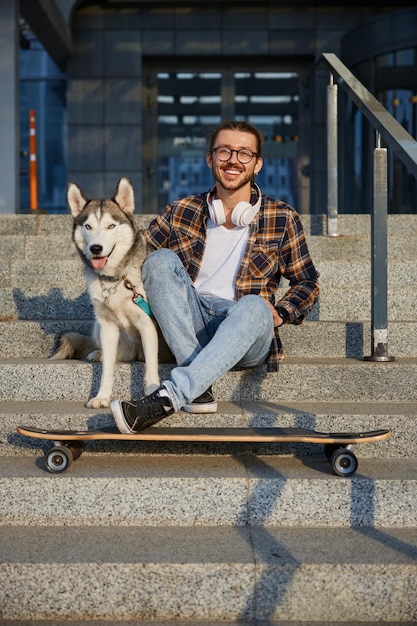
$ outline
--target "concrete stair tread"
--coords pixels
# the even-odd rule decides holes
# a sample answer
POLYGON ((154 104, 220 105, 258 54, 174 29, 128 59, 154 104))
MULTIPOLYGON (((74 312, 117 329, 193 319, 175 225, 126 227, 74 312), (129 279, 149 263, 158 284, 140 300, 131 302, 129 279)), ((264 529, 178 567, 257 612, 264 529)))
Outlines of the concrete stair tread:
MULTIPOLYGON (((341 622, 339 621, 313 621, 297 620, 286 621, 269 619, 265 620, 249 620, 245 619, 208 621, 203 619, 192 619, 184 620, 175 618, 166 620, 163 619, 149 620, 138 619, 118 620, 119 626, 266 626, 358 626, 358 621, 341 622)), ((54 620, 21 619, 17 621, 5 619, 2 620, 2 626, 85 626, 85 620, 69 620, 65 618, 54 620)), ((116 621, 89 619, 88 622, 90 626, 114 626, 116 621)), ((389 620, 389 626, 415 626, 415 621, 411 622, 397 621, 389 620)), ((381 622, 369 621, 361 621, 360 626, 381 626, 381 622)))
POLYGON ((274 527, 190 526, 169 527, 141 526, 139 533, 136 527, 92 526, 67 526, 60 528, 53 526, 17 526, 1 525, 0 529, 1 563, 92 563, 178 563, 236 563, 252 565, 262 561, 273 564, 298 564, 302 563, 383 565, 387 563, 410 564, 417 570, 417 535, 414 529, 406 528, 304 528, 274 527), (42 561, 38 560, 40 554, 44 554, 42 561))
MULTIPOLYGON (((387 418, 385 422, 388 428, 394 418, 409 418, 414 419, 417 415, 417 402, 407 401, 388 402, 384 401, 335 402, 315 401, 298 402, 290 401, 285 403, 271 400, 259 401, 230 401, 218 400, 218 411, 214 414, 191 414, 182 412, 177 415, 169 416, 160 424, 156 424, 153 428, 158 428, 161 424, 171 426, 219 426, 220 418, 235 417, 244 417, 251 418, 258 416, 276 418, 264 427, 280 426, 287 427, 291 426, 314 427, 313 423, 308 424, 303 418, 314 417, 318 420, 333 419, 340 429, 340 418, 344 420, 346 430, 358 429, 358 420, 364 417, 387 418)), ((66 423, 68 428, 94 428, 109 425, 110 409, 88 409, 82 401, 0 401, 0 420, 4 421, 13 417, 28 422, 41 419, 42 423, 52 428, 64 428, 66 423)), ((369 429, 368 425, 363 427, 369 429)))
POLYGON ((158 619, 165 618, 201 619, 208 616, 212 619, 329 620, 337 616, 340 621, 394 620, 411 621, 415 616, 415 588, 417 572, 417 537, 414 529, 366 529, 243 527, 176 527, 172 528, 80 527, 65 526, 60 528, 0 526, 1 563, 0 578, 3 618, 26 619, 35 614, 40 618, 97 618, 97 611, 111 619, 158 619), (24 577, 25 595, 15 593, 24 577), (378 590, 378 602, 373 601, 378 590))
MULTIPOLYGON (((44 321, 48 323, 59 320, 72 320, 75 324, 78 319, 93 318, 92 308, 86 290, 84 278, 75 284, 72 276, 68 283, 53 286, 49 281, 46 285, 33 285, 37 282, 34 277, 30 287, 24 288, 20 286, 0 288, 0 316, 4 321, 22 319, 44 321)), ((315 321, 319 319, 330 321, 362 321, 371 319, 371 287, 350 283, 336 286, 322 286, 319 302, 313 308, 309 318, 315 321)), ((415 320, 415 303, 409 296, 410 288, 414 287, 415 279, 412 285, 402 285, 400 280, 389 285, 388 296, 388 320, 411 321, 415 320)), ((0 278, 5 285, 9 282, 8 275, 2 274, 0 262, 0 278)), ((280 288, 277 293, 278 297, 284 295, 286 288, 280 288)))
MULTIPOLYGON (((291 401, 283 403, 279 401, 270 401, 266 403, 257 401, 228 401, 218 400, 218 413, 227 414, 241 414, 246 411, 265 410, 265 407, 272 412, 279 412, 292 414, 303 413, 318 415, 369 415, 369 414, 390 416, 395 415, 417 416, 417 401, 354 401, 350 402, 334 401, 291 401)), ((0 404, 0 419, 6 414, 14 414, 23 416, 34 415, 52 416, 61 415, 65 416, 77 414, 86 418, 97 415, 102 412, 109 413, 109 409, 88 409, 82 401, 44 401, 2 400, 0 404)), ((211 415, 205 415, 202 419, 207 420, 211 415)), ((193 414, 194 419, 201 417, 193 414)))
MULTIPOLYGON (((59 331, 66 326, 71 326, 71 330, 77 330, 78 324, 81 328, 84 325, 91 326, 94 321, 93 317, 80 317, 75 320, 71 318, 43 319, 38 319, 34 318, 30 319, 21 318, 17 319, 7 319, 2 321, 3 330, 8 327, 19 330, 21 332, 32 329, 41 330, 47 333, 48 329, 59 331)), ((295 332, 296 334, 302 332, 305 327, 309 327, 316 330, 323 328, 330 327, 346 329, 350 322, 346 320, 328 319, 322 319, 312 320, 308 318, 300 325, 285 325, 280 332, 295 332)), ((417 319, 403 320, 389 320, 389 323, 395 325, 402 324, 414 327, 417 323, 417 319)), ((369 320, 364 319, 356 321, 359 324, 369 325, 369 320)))
MULTIPOLYGON (((55 234, 60 231, 64 233, 70 229, 72 224, 72 218, 69 212, 58 214, 3 214, 0 224, 0 234, 55 234)), ((337 215, 338 234, 343 236, 347 234, 359 236, 363 236, 371 226, 371 215, 367 213, 341 213, 337 215)), ((413 214, 404 214, 390 213, 387 217, 389 231, 396 233, 400 236, 408 229, 408 234, 417 233, 417 216, 413 214)), ((321 214, 300 214, 305 230, 314 234, 323 234, 327 232, 328 217, 326 212, 321 214)), ((143 227, 157 215, 153 213, 144 213, 136 212, 133 216, 139 227, 143 227)))
MULTIPOLYGON (((94 453, 94 444, 90 444, 80 458, 73 462, 70 469, 63 473, 58 480, 66 480, 102 479, 118 481, 122 479, 153 480, 178 480, 188 478, 204 479, 208 477, 219 480, 268 481, 283 481, 298 480, 323 481, 334 480, 336 485, 343 479, 334 475, 329 464, 325 458, 321 448, 317 446, 316 456, 306 459, 301 457, 276 455, 272 456, 257 455, 244 457, 229 455, 224 456, 192 455, 168 455, 160 454, 144 455, 139 452, 123 454, 105 453, 94 453)), ((376 459, 360 458, 360 469, 350 480, 361 481, 409 481, 417 483, 417 457, 408 459, 388 458, 380 458, 376 459)), ((34 463, 33 459, 14 456, 4 456, 1 463, 0 477, 33 480, 45 479, 50 483, 51 475, 41 463, 34 463)), ((353 449, 360 456, 359 445, 353 449)), ((53 489, 58 488, 52 484, 53 489)), ((54 521, 49 522, 54 525, 54 521)))
MULTIPOLYGON (((281 364, 284 368, 286 365, 307 364, 324 364, 333 365, 370 366, 375 364, 365 362, 361 359, 335 356, 326 357, 312 356, 298 357, 286 356, 281 364)), ((59 360, 52 361, 44 357, 23 358, 17 357, 12 357, 5 359, 0 359, 0 366, 8 364, 35 365, 49 365, 52 367, 58 364, 66 366, 76 365, 85 366, 92 365, 87 361, 59 360)), ((417 357, 400 357, 393 363, 384 363, 383 366, 387 368, 394 366, 399 363, 406 364, 417 364, 417 357)), ((116 366, 123 366, 127 363, 117 363, 116 366)), ((233 372, 237 370, 230 370, 233 372)))
MULTIPOLYGON (((361 321, 351 322, 319 319, 312 321, 308 320, 301 326, 285 325, 280 332, 286 355, 295 357, 310 356, 319 356, 360 357, 371 352, 371 321, 361 321)), ((46 357, 53 353, 58 339, 64 332, 70 331, 90 335, 93 321, 88 319, 38 320, 20 320, 4 321, 0 326, 0 358, 39 358, 46 357)), ((417 320, 405 321, 390 320, 388 335, 390 353, 398 357, 417 357, 417 320)))
MULTIPOLYGON (((414 387, 410 382, 417 375, 417 357, 397 358, 393 363, 375 363, 352 358, 330 357, 287 357, 282 363, 278 374, 267 374, 264 367, 247 370, 233 370, 223 375, 214 385, 214 392, 217 398, 230 401, 268 400, 284 402, 301 401, 318 401, 324 398, 328 401, 376 401, 387 397, 386 392, 390 388, 390 400, 411 401, 415 399, 414 387)), ((4 383, 0 390, 0 400, 86 400, 97 392, 102 364, 79 361, 53 361, 43 358, 11 359, 0 359, 4 383)), ((114 397, 135 398, 143 396, 143 363, 116 363, 115 374, 114 397)), ((173 365, 161 364, 160 369, 161 380, 168 378, 173 365)))
MULTIPOLYGON (((85 281, 82 264, 77 256, 72 257, 59 260, 37 259, 24 260, 20 259, 11 261, 0 259, 0 268, 4 274, 10 273, 10 283, 17 288, 28 290, 37 284, 40 289, 53 288, 61 288, 65 291, 67 285, 80 287, 85 286, 85 281)), ((371 282, 370 272, 371 264, 370 259, 358 259, 347 260, 342 257, 337 258, 316 260, 315 264, 320 273, 320 284, 328 287, 347 286, 370 286, 371 282), (349 271, 345 270, 347 262, 349 266, 349 271)), ((417 272, 416 266, 407 258, 389 260, 388 265, 388 282, 392 281, 392 285, 411 286, 415 283, 417 272)))
MULTIPOLYGON (((4 259, 17 261, 22 259, 41 260, 54 258, 53 260, 74 258, 78 260, 78 254, 72 242, 72 231, 71 224, 68 224, 68 230, 59 234, 36 234, 24 235, 14 234, 4 235, 0 252, 0 260, 4 259)), ((367 260, 371 259, 371 239, 369 231, 362 234, 350 235, 341 235, 337 237, 329 237, 325 235, 314 235, 306 233, 308 243, 311 255, 316 262, 323 260, 331 260, 342 257, 356 262, 358 259, 367 260)), ((388 235, 388 260, 411 258, 415 255, 417 240, 417 234, 411 233, 405 240, 403 235, 394 234, 388 235)))
MULTIPOLYGON (((86 621, 105 626, 119 622, 147 626, 267 626, 340 626, 417 623, 417 520, 416 513, 417 491, 417 323, 410 291, 416 281, 417 215, 388 215, 388 344, 395 363, 365 363, 361 357, 370 353, 371 292, 370 288, 371 216, 338 216, 338 237, 326 237, 327 215, 301 216, 314 260, 321 274, 321 296, 304 326, 281 329, 286 356, 278 374, 266 375, 265 369, 228 372, 213 385, 220 409, 213 415, 176 414, 154 426, 271 427, 298 426, 323 431, 393 429, 388 441, 352 446, 360 465, 352 479, 335 477, 320 445, 292 444, 154 444, 96 442, 87 444, 85 452, 63 475, 47 473, 42 452, 52 444, 18 435, 16 426, 23 423, 48 428, 93 428, 114 423, 109 409, 89 410, 83 404, 97 392, 102 365, 78 361, 50 361, 46 358, 62 330, 89 331, 93 317, 81 264, 71 240, 72 218, 68 215, 3 216, 0 222, 0 344, 0 493, 0 621, 5 624, 78 625, 86 621)), ((140 397, 143 393, 143 363, 122 363, 116 365, 114 397, 140 397)), ((146 226, 154 215, 136 215, 139 226, 146 226)), ((161 363, 161 378, 168 376, 172 365, 161 363)), ((285 283, 279 290, 278 297, 286 291, 285 283)))
MULTIPOLYGON (((219 413, 225 413, 229 414, 236 413, 252 412, 257 410, 295 414, 300 413, 344 415, 406 415, 415 416, 417 412, 417 401, 361 400, 343 401, 321 400, 308 400, 304 401, 290 400, 286 401, 276 400, 242 400, 230 401, 218 399, 219 413)), ((86 417, 97 415, 102 412, 109 413, 111 409, 92 409, 87 407, 84 401, 78 400, 0 400, 0 417, 5 413, 56 415, 79 414, 86 417)), ((208 419, 214 415, 204 415, 204 419, 208 419)), ((377 367, 383 367, 385 364, 376 364, 377 367)), ((193 414, 194 419, 201 416, 193 414)))
POLYGON ((92 454, 87 450, 63 475, 48 474, 42 455, 35 460, 25 457, 1 457, 0 482, 3 486, 0 507, 0 524, 62 526, 155 526, 159 527, 200 526, 284 526, 302 528, 325 526, 330 528, 355 526, 363 528, 371 526, 402 527, 415 526, 415 504, 417 497, 417 459, 360 459, 358 471, 351 479, 344 479, 334 475, 322 451, 318 446, 314 457, 269 456, 207 455, 180 454, 168 455, 160 452, 149 455, 139 454, 137 449, 116 454, 92 454))
MULTIPOLYGON (((417 405, 413 402, 386 403, 382 402, 329 402, 295 402, 283 403, 271 401, 242 401, 230 402, 219 400, 217 414, 199 415, 181 412, 168 417, 153 427, 176 427, 199 428, 208 427, 241 428, 302 427, 324 432, 361 431, 388 428, 392 429, 392 437, 388 440, 356 446, 357 456, 365 458, 391 457, 406 458, 416 456, 415 442, 417 438, 417 405)), ((91 429, 113 426, 114 422, 109 409, 89 410, 80 402, 25 402, 2 401, 0 405, 0 455, 32 456, 50 447, 50 440, 36 440, 17 434, 16 429, 19 425, 50 429, 91 429)), ((279 443, 236 443, 214 442, 210 443, 174 442, 125 442, 96 441, 89 449, 101 452, 131 452, 136 450, 143 454, 163 453, 168 454, 239 454, 243 455, 264 454, 301 454, 306 457, 318 454, 317 444, 279 443)))
MULTIPOLYGON (((187 620, 176 619, 162 620, 161 619, 155 620, 129 619, 118 622, 119 626, 342 626, 339 621, 303 621, 262 620, 244 620, 239 618, 238 620, 232 620, 211 621, 195 619, 187 620)), ((1 620, 1 626, 85 626, 85 620, 76 621, 63 618, 62 620, 19 620, 18 623, 14 620, 1 620)), ((88 621, 89 626, 116 626, 114 621, 90 619, 88 621)), ((388 626, 415 626, 415 622, 399 622, 391 620, 388 626)), ((369 621, 361 621, 359 626, 381 626, 381 622, 369 621)), ((358 626, 358 621, 343 621, 343 626, 358 626)))

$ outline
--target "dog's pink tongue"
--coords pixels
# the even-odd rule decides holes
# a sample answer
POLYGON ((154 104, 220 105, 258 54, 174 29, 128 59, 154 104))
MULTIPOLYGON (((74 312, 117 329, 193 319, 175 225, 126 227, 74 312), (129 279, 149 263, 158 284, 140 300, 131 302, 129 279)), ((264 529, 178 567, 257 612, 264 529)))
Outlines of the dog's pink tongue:
POLYGON ((98 258, 92 258, 91 262, 94 268, 97 269, 101 269, 105 267, 108 257, 102 257, 98 258))

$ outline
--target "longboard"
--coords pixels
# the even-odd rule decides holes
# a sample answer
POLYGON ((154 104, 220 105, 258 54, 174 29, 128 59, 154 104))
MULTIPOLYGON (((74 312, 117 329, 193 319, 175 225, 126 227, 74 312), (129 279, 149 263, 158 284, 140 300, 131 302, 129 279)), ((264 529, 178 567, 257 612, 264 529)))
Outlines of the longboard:
POLYGON ((387 429, 363 432, 324 433, 302 428, 192 428, 152 427, 135 434, 122 434, 114 427, 103 428, 94 430, 47 430, 29 426, 19 426, 16 431, 22 435, 38 439, 46 439, 54 442, 54 447, 45 453, 46 468, 51 472, 57 473, 65 471, 75 459, 81 455, 84 441, 101 440, 195 442, 300 443, 318 443, 324 445, 324 452, 336 474, 343 477, 352 476, 357 470, 358 460, 350 448, 352 444, 375 442, 387 439, 391 436, 391 431, 387 429))

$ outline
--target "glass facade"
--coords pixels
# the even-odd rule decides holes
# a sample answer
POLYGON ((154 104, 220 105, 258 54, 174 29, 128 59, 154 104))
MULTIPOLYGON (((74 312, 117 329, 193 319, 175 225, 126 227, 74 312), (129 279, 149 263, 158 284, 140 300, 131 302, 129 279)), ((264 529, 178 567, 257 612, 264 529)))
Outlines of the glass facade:
POLYGON ((264 133, 264 164, 257 181, 264 193, 279 197, 294 206, 297 194, 296 171, 298 128, 298 74, 294 72, 249 72, 231 71, 225 67, 219 71, 157 72, 155 97, 157 104, 157 163, 149 168, 158 172, 158 204, 160 208, 177 198, 207 190, 213 183, 212 175, 205 162, 207 140, 213 128, 225 119, 243 120, 255 124, 264 133))
POLYGON ((66 75, 60 72, 36 38, 31 37, 27 42, 27 46, 20 50, 20 81, 19 85, 20 99, 20 211, 25 212, 30 209, 29 162, 29 126, 30 110, 35 110, 36 124, 37 172, 38 208, 49 213, 67 212, 66 201, 66 182, 67 178, 66 165, 66 75))
MULTIPOLYGON (((417 48, 411 48, 380 56, 376 58, 376 87, 377 97, 391 114, 413 137, 417 139, 417 77, 416 70, 417 48)), ((392 191, 390 199, 391 213, 417 213, 417 195, 416 180, 399 160, 394 155, 390 163, 390 182, 389 187, 392 191)))
MULTIPOLYGON (((417 48, 410 48, 377 56, 357 66, 352 70, 388 111, 416 140, 417 137, 417 48)), ((344 164, 343 213, 369 213, 372 209, 372 183, 373 169, 372 158, 375 145, 375 133, 363 115, 348 98, 342 97, 346 128, 343 132, 341 154, 344 164)), ((388 155, 388 202, 389 212, 395 214, 417 213, 417 183, 415 178, 400 161, 390 149, 388 155)))
MULTIPOLYGON (((110 180, 126 172, 134 178, 140 201, 138 205, 150 212, 158 211, 174 199, 210 188, 212 176, 205 163, 208 136, 215 125, 226 119, 246 120, 259 126, 265 135, 264 164, 257 180, 263 192, 284 200, 304 212, 324 212, 322 192, 326 190, 325 151, 318 137, 323 137, 324 115, 320 109, 320 129, 312 123, 311 102, 318 99, 314 83, 310 81, 312 59, 308 55, 295 58, 281 53, 249 58, 203 55, 158 56, 158 50, 151 46, 147 54, 137 53, 133 69, 120 57, 121 65, 109 61, 118 50, 119 42, 114 34, 115 47, 111 55, 101 57, 99 47, 91 54, 90 65, 81 60, 86 52, 83 46, 68 75, 74 83, 101 85, 97 98, 98 112, 96 124, 90 124, 83 109, 71 103, 69 162, 71 171, 81 178, 89 171, 100 192, 110 180), (111 88, 119 79, 141 95, 125 108, 112 96, 111 88), (109 138, 115 136, 130 149, 117 151, 109 138), (128 67, 127 76, 119 78, 119 70, 128 67), (89 158, 89 168, 84 167, 84 155, 89 158)), ((21 211, 29 210, 29 110, 35 110, 37 126, 38 207, 48 212, 66 212, 67 155, 67 77, 56 66, 30 30, 20 51, 20 185, 21 211)), ((397 51, 373 56, 368 51, 351 69, 413 137, 417 137, 417 48, 409 47, 397 51)), ((340 213, 369 213, 372 208, 372 156, 376 136, 364 117, 340 90, 341 114, 340 143, 340 213)), ((417 213, 416 181, 390 152, 389 159, 389 211, 393 213, 417 213)), ((89 36, 94 43, 97 33, 94 29, 89 36)), ((140 27, 131 30, 133 41, 140 27)), ((143 31, 143 48, 148 39, 143 31)), ((109 42, 114 40, 109 29, 109 42)))

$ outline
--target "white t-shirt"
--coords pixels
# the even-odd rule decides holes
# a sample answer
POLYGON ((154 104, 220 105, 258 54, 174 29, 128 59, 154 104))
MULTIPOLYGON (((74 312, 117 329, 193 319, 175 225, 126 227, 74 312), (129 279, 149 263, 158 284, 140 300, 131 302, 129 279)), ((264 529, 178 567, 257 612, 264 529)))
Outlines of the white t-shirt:
POLYGON ((198 292, 203 295, 211 295, 231 300, 235 300, 235 277, 243 257, 249 233, 249 226, 237 227, 230 229, 226 228, 222 225, 215 224, 212 220, 208 218, 205 249, 201 267, 194 285, 198 292))

